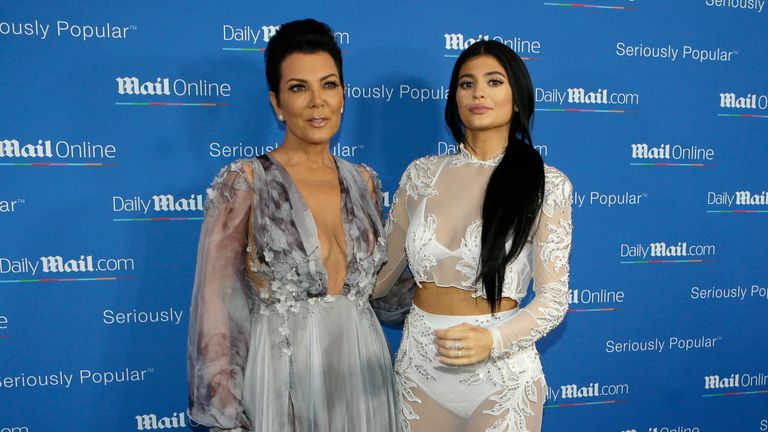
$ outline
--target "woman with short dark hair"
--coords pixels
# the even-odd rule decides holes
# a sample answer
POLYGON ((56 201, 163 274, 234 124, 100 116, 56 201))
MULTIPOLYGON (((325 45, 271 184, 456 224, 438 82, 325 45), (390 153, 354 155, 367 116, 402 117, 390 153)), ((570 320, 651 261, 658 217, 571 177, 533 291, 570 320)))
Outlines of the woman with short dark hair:
POLYGON ((387 222, 388 244, 387 263, 380 273, 374 296, 385 317, 410 308, 395 366, 400 403, 401 431, 438 431, 540 432, 546 385, 535 342, 561 323, 568 306, 569 255, 571 244, 571 183, 561 171, 545 164, 532 144, 530 126, 534 110, 534 91, 524 62, 508 47, 496 41, 480 41, 470 46, 458 57, 451 77, 445 114, 447 123, 461 150, 455 155, 422 158, 413 162, 404 173, 387 222), (407 263, 419 285, 410 305, 411 298, 391 288, 407 263), (533 276, 535 297, 526 307, 517 307, 525 296, 533 276))
POLYGON ((390 357, 385 338, 368 302, 376 274, 382 264, 385 245, 380 216, 380 190, 375 172, 330 155, 329 140, 339 129, 344 103, 341 53, 328 26, 310 19, 285 23, 269 41, 265 54, 270 99, 278 120, 285 123, 285 136, 281 146, 270 154, 230 164, 219 173, 208 192, 205 218, 201 232, 189 330, 188 363, 190 418, 219 430, 328 432, 395 431, 396 405, 390 357))

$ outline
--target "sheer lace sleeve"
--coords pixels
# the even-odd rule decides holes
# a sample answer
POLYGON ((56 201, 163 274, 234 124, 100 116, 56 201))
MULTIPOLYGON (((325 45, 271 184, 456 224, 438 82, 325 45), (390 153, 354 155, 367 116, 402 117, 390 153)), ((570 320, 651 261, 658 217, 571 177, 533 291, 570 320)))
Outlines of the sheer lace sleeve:
POLYGON ((236 162, 222 170, 214 180, 208 194, 200 238, 189 325, 187 361, 188 370, 189 416, 199 423, 224 429, 248 428, 250 423, 245 413, 242 401, 243 387, 243 371, 248 354, 250 331, 250 319, 246 289, 245 274, 248 221, 254 194, 253 186, 243 170, 245 163, 236 162))
POLYGON ((489 328, 493 338, 493 351, 497 353, 507 350, 515 352, 529 347, 554 328, 563 320, 568 308, 569 258, 571 248, 572 228, 571 214, 572 188, 570 181, 563 173, 552 167, 545 166, 545 192, 538 223, 533 239, 534 299, 517 313, 489 328))
POLYGON ((410 274, 404 272, 408 262, 405 247, 406 237, 409 225, 409 216, 407 207, 408 191, 412 189, 413 163, 404 172, 399 187, 393 198, 385 228, 387 239, 387 245, 386 262, 378 274, 371 303, 379 319, 385 322, 394 324, 402 323, 410 308, 414 293, 415 285, 410 274))

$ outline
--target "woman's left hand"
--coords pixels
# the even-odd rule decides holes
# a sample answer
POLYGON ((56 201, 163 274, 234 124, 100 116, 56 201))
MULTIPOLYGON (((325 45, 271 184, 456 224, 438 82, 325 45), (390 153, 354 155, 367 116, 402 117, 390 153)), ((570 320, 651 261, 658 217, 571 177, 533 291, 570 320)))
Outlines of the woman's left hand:
POLYGON ((468 365, 480 362, 488 358, 491 352, 493 342, 491 334, 487 329, 466 323, 464 323, 445 329, 436 329, 434 332, 438 353, 438 360, 447 365, 455 366, 468 365))

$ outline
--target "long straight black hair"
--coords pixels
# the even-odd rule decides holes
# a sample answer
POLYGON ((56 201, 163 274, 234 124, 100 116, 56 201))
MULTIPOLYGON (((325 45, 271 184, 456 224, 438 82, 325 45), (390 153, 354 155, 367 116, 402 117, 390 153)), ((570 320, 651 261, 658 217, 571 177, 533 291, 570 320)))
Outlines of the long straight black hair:
POLYGON ((471 146, 466 140, 456 98, 460 70, 468 60, 485 55, 495 58, 503 68, 512 91, 514 106, 506 149, 503 157, 491 175, 486 188, 482 211, 481 253, 476 283, 482 281, 491 312, 495 312, 500 304, 506 266, 520 254, 530 235, 542 202, 544 189, 544 165, 541 155, 533 146, 531 134, 535 98, 531 79, 525 64, 511 48, 497 41, 483 40, 473 44, 461 53, 454 66, 449 86, 449 97, 445 111, 446 122, 455 140, 471 146), (509 250, 506 245, 511 239, 509 250))

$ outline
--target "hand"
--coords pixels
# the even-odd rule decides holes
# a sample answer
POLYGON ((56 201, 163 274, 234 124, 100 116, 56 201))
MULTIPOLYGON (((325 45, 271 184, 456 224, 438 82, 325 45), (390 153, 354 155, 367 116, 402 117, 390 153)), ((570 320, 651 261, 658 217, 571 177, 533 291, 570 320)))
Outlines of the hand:
POLYGON ((455 366, 468 365, 477 363, 487 359, 490 355, 493 344, 493 340, 490 331, 482 327, 475 326, 467 323, 463 323, 456 326, 450 327, 446 329, 436 329, 434 332, 438 353, 438 360, 447 365, 455 366))

